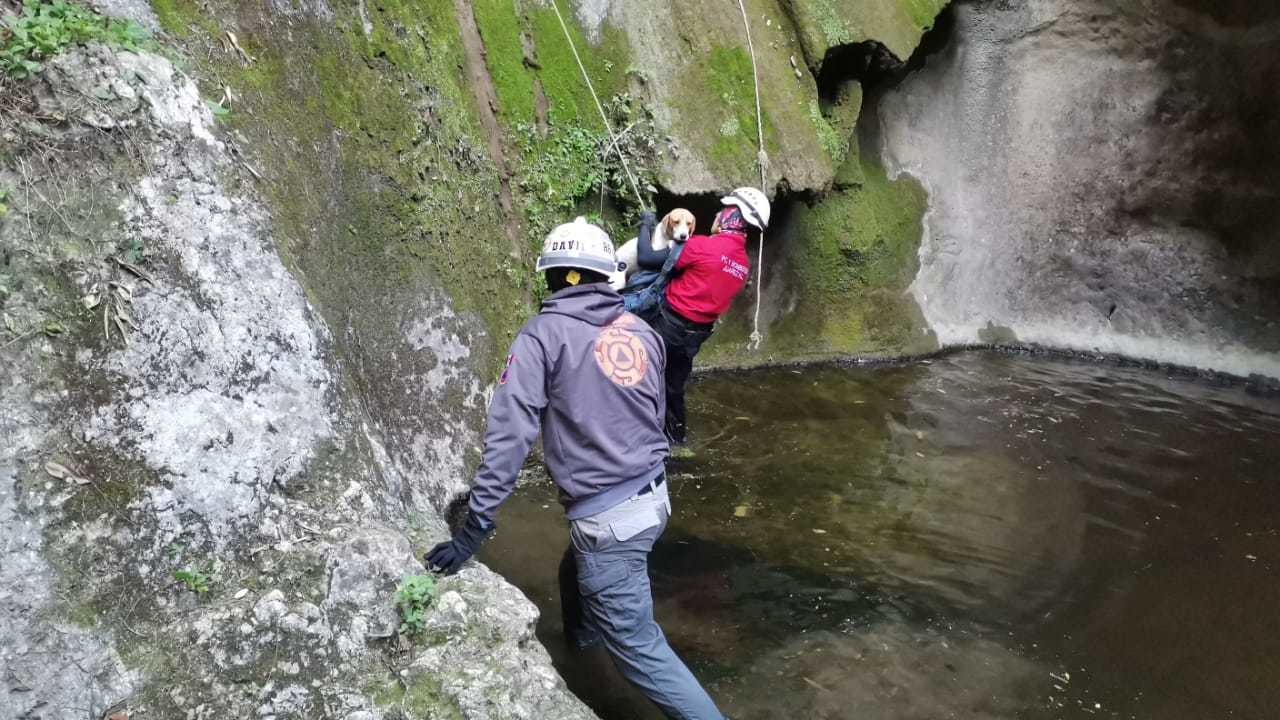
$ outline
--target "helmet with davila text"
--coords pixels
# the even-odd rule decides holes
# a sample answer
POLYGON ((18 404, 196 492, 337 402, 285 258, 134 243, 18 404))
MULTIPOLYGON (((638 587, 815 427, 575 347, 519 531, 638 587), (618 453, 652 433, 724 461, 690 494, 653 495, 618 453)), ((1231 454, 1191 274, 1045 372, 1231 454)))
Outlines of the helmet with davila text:
POLYGON ((618 270, 614 246, 606 232, 583 217, 579 217, 572 222, 559 225, 545 239, 542 252, 537 261, 536 269, 540 272, 553 268, 572 268, 592 271, 606 275, 614 273, 618 270))
POLYGON ((766 195, 758 189, 751 187, 742 187, 734 190, 728 195, 720 199, 722 204, 728 206, 736 206, 741 212, 744 219, 753 226, 762 231, 768 227, 771 211, 771 205, 766 195))

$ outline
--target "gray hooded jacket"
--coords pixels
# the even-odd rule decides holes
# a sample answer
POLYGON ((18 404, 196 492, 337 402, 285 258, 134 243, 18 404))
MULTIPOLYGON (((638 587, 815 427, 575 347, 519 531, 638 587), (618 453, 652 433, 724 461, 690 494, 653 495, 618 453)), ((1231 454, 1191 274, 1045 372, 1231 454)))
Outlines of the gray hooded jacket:
POLYGON ((541 427, 545 459, 570 519, 584 518, 614 506, 660 475, 669 449, 663 430, 665 348, 648 324, 623 310, 622 297, 602 283, 563 289, 546 300, 539 315, 529 321, 514 340, 506 367, 490 405, 483 460, 471 490, 470 508, 486 529, 492 526, 497 508, 511 494, 519 471, 541 427))

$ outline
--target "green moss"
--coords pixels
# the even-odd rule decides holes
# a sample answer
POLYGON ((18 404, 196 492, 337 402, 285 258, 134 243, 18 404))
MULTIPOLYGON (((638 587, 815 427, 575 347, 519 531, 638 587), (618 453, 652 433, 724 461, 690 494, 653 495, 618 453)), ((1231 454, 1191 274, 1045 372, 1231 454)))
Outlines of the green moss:
MULTIPOLYGON (((501 116, 511 129, 536 120, 535 80, 540 81, 549 104, 549 122, 566 127, 579 124, 594 128, 600 125, 599 115, 554 11, 546 6, 523 3, 519 0, 475 0, 474 10, 487 53, 487 63, 498 97, 501 116), (527 37, 536 55, 536 67, 526 63, 522 35, 527 37)), ((625 90, 631 53, 623 31, 607 25, 602 28, 599 43, 591 44, 571 17, 566 18, 569 31, 599 97, 603 101, 625 90)))
MULTIPOLYGON (((787 307, 767 331, 762 356, 780 360, 853 355, 896 355, 932 349, 934 340, 923 332, 923 319, 908 289, 918 269, 918 252, 927 197, 920 185, 908 176, 890 181, 881 165, 856 153, 846 162, 858 165, 859 184, 830 194, 812 206, 797 206, 791 219, 792 228, 780 256, 775 252, 766 271, 782 273, 778 281, 786 288, 780 301, 787 307)), ((740 301, 708 347, 708 364, 741 364, 742 348, 750 331, 752 296, 740 301)))
POLYGON ((217 24, 212 18, 201 12, 200 7, 194 0, 151 0, 151 6, 163 30, 177 38, 189 38, 198 29, 210 36, 215 36, 219 33, 217 24))
POLYGON ((831 0, 808 0, 808 4, 812 9, 814 20, 823 33, 828 46, 832 46, 854 42, 854 35, 846 20, 836 8, 831 0))
MULTIPOLYGON (((550 120, 552 124, 569 125, 580 123, 595 126, 599 122, 599 113, 579 70, 554 11, 543 8, 530 10, 528 14, 530 30, 537 48, 538 74, 550 104, 550 120)), ((599 98, 603 101, 625 91, 627 82, 626 71, 630 64, 630 49, 623 31, 608 25, 602 26, 600 43, 590 45, 575 23, 569 21, 568 26, 599 98)))
POLYGON ((534 82, 536 71, 525 64, 521 35, 525 31, 517 11, 518 0, 474 0, 473 9, 487 53, 487 64, 499 102, 501 117, 511 125, 534 122, 536 112, 534 82))
POLYGON ((912 22, 923 31, 931 29, 939 13, 949 4, 951 0, 900 0, 912 22))
MULTIPOLYGON (((464 77, 465 58, 452 0, 373 0, 367 4, 368 34, 355 6, 338 9, 334 24, 317 22, 282 33, 275 25, 281 22, 256 5, 214 2, 192 10, 185 0, 170 0, 167 24, 188 29, 210 44, 221 41, 203 20, 214 17, 237 33, 238 40, 254 61, 245 68, 233 55, 217 53, 208 60, 197 57, 199 75, 231 88, 241 97, 229 120, 255 153, 251 160, 265 179, 258 188, 267 195, 285 260, 306 278, 305 287, 334 327, 345 327, 359 314, 365 352, 400 336, 389 308, 416 302, 424 286, 443 286, 458 312, 479 315, 494 338, 509 338, 530 310, 525 301, 526 256, 512 257, 496 200, 501 185, 495 165, 487 153, 474 99, 464 77)), ((495 365, 497 351, 480 362, 495 365)))
POLYGON ((441 682, 433 677, 419 676, 406 686, 395 680, 371 688, 370 693, 375 704, 386 709, 398 709, 415 718, 429 718, 441 720, 460 720, 464 717, 456 702, 444 692, 441 682))
POLYGON ((787 342, 786 334, 798 340, 816 330, 817 336, 804 338, 808 347, 827 352, 889 352, 910 343, 918 314, 906 291, 918 269, 918 250, 927 198, 922 188, 909 177, 890 182, 881 166, 866 158, 858 158, 864 180, 859 186, 832 195, 814 207, 800 209, 796 224, 799 243, 789 262, 791 286, 799 289, 802 299, 791 322, 780 331, 778 342, 787 342))
MULTIPOLYGON (((486 48, 488 65, 499 102, 499 114, 514 150, 517 198, 524 212, 531 255, 551 228, 581 213, 607 226, 619 209, 624 223, 629 224, 637 210, 631 185, 614 153, 602 158, 609 144, 604 125, 554 11, 547 6, 513 0, 478 0, 473 7, 486 48), (546 102, 545 117, 539 117, 535 86, 540 87, 546 102), (532 58, 526 62, 526 45, 532 58), (598 197, 603 185, 606 198, 598 197)), ((570 33, 612 126, 633 128, 621 143, 641 187, 652 183, 653 129, 647 113, 625 92, 631 51, 622 32, 610 26, 601 27, 599 42, 590 43, 570 15, 567 19, 570 33)))
POLYGON ((834 161, 838 162, 842 160, 848 149, 850 134, 839 132, 827 119, 821 112, 818 101, 815 99, 810 102, 809 111, 810 119, 814 126, 820 142, 827 153, 834 161))
MULTIPOLYGON (((708 148, 706 160, 711 171, 721 178, 746 178, 752 177, 756 159, 754 149, 758 142, 759 130, 757 124, 753 71, 750 56, 742 46, 711 46, 704 61, 691 63, 683 70, 679 94, 684 97, 697 98, 701 111, 696 113, 682 113, 675 119, 680 135, 693 141, 694 146, 708 148)), ((773 150, 778 147, 778 133, 768 107, 763 107, 762 118, 766 148, 773 150)))
POLYGON ((931 28, 939 12, 948 5, 950 0, 868 0, 856 3, 837 0, 787 0, 797 25, 807 55, 811 62, 821 62, 830 48, 837 46, 878 40, 900 59, 906 60, 916 48, 924 32, 931 28))

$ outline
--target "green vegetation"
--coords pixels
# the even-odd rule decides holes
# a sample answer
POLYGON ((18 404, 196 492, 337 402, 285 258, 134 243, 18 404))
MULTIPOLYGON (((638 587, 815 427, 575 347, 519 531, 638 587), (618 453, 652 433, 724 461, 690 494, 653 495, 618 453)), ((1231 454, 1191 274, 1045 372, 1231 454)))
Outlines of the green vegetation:
POLYGON ((9 214, 9 208, 7 202, 9 198, 10 191, 5 188, 0 188, 0 220, 9 214))
POLYGON ((901 0, 902 4, 911 20, 915 25, 923 30, 931 29, 939 13, 949 4, 950 0, 901 0))
POLYGON ((187 590, 199 594, 204 594, 210 591, 213 578, 213 573, 212 563, 203 570, 184 569, 172 572, 174 579, 184 585, 187 590))
POLYGON ((395 708, 403 712, 400 717, 429 718, 444 720, 461 720, 463 716, 455 701, 445 694, 440 680, 429 676, 421 675, 407 682, 399 677, 381 686, 374 686, 371 693, 374 704, 384 708, 395 708))
POLYGON ((873 39, 880 41, 900 59, 904 60, 911 55, 923 34, 932 27, 937 16, 951 0, 869 0, 859 3, 842 2, 838 0, 789 0, 805 50, 811 60, 820 61, 831 47, 862 42, 873 39))
POLYGON ((427 613, 437 596, 437 585, 435 576, 427 574, 405 576, 396 593, 396 604, 400 612, 402 620, 400 628, 401 633, 412 635, 420 634, 425 630, 427 613))
POLYGON ((828 352, 902 352, 918 335, 918 311, 906 291, 918 270, 918 249, 923 230, 922 221, 927 202, 924 190, 912 178, 889 179, 881 166, 870 158, 852 158, 859 165, 862 182, 844 191, 834 193, 815 206, 798 209, 796 221, 796 246, 788 260, 788 284, 801 293, 801 301, 779 334, 778 341, 828 352))
POLYGON ((124 49, 137 50, 150 38, 147 32, 136 23, 103 17, 84 6, 57 0, 50 2, 26 0, 21 14, 6 20, 0 27, 0 72, 15 79, 24 79, 40 72, 44 62, 71 46, 97 42, 124 49))
POLYGON ((284 259, 304 277, 312 300, 335 328, 355 324, 353 332, 338 336, 340 345, 359 335, 360 353, 387 354, 403 340, 399 313, 386 311, 421 304, 424 287, 442 287, 457 313, 479 317, 495 341, 492 347, 475 347, 474 360, 482 366, 497 365, 500 349, 528 314, 527 250, 505 243, 507 219, 497 205, 501 177, 487 152, 475 102, 462 72, 466 62, 452 0, 373 0, 367 6, 368 32, 355 4, 335 9, 337 18, 279 32, 281 20, 263 6, 219 0, 157 0, 157 13, 166 32, 186 38, 186 45, 222 47, 223 30, 233 30, 248 60, 235 51, 195 55, 197 76, 209 79, 211 95, 228 86, 239 96, 234 111, 221 120, 242 136, 253 155, 248 161, 263 177, 257 187, 267 198, 284 259))
MULTIPOLYGON (((514 132, 520 155, 518 185, 525 210, 529 240, 532 247, 540 247, 541 239, 556 225, 581 214, 602 225, 616 238, 624 237, 637 224, 639 211, 631 185, 606 133, 577 126, 552 126, 544 138, 539 136, 535 127, 522 123, 514 132), (589 200, 599 198, 602 191, 612 208, 621 208, 621 215, 604 216, 599 205, 587 207, 589 200)), ((630 127, 631 131, 619 144, 642 191, 654 183, 653 168, 644 158, 651 157, 656 143, 652 122, 628 95, 617 95, 606 104, 606 110, 616 127, 630 127)))
POLYGON ((538 70, 526 64, 521 36, 523 30, 517 11, 517 0, 474 0, 473 9, 487 54, 487 64, 499 101, 499 114, 510 127, 533 123, 537 120, 534 83, 538 70))
MULTIPOLYGON (((698 98, 703 107, 713 109, 712 117, 700 113, 678 119, 683 132, 695 137, 706 133, 695 129, 695 124, 715 128, 715 136, 709 144, 709 161, 713 171, 725 177, 751 176, 742 171, 754 167, 758 137, 753 73, 750 57, 744 48, 736 46, 713 46, 705 63, 692 64, 686 72, 684 95, 698 98)), ((765 108, 762 116, 766 147, 777 147, 777 131, 770 117, 769 109, 765 108)))
MULTIPOLYGON (((498 113, 519 155, 515 164, 520 203, 524 209, 526 234, 532 255, 549 229, 580 214, 604 224, 612 235, 626 235, 635 224, 638 213, 634 192, 617 157, 553 9, 512 0, 476 0, 474 10, 487 53, 487 63, 499 102, 498 113)), ((568 28, 614 129, 621 131, 630 127, 619 142, 642 191, 654 182, 653 160, 657 145, 651 117, 626 91, 630 50, 622 31, 608 26, 601 29, 599 42, 592 44, 572 21, 568 28)))
POLYGON ((836 162, 841 161, 847 152, 851 137, 851 133, 840 133, 821 112, 819 102, 815 99, 810 102, 809 109, 810 119, 816 129, 819 140, 827 154, 836 162))
MULTIPOLYGON (((544 121, 552 125, 600 128, 599 116, 554 11, 549 7, 523 3, 519 0, 475 0, 475 15, 487 52, 487 62, 499 101, 501 118, 513 129, 523 124, 544 121), (540 84, 548 103, 547 118, 538 118, 535 83, 540 84)), ((571 20, 568 29, 601 100, 626 92, 625 70, 630 64, 630 50, 623 31, 607 26, 602 29, 599 43, 592 44, 571 20)))
MULTIPOLYGON (((908 289, 918 269, 918 253, 927 198, 923 188, 911 177, 891 180, 877 161, 859 156, 855 146, 851 153, 840 175, 854 182, 849 187, 832 192, 813 206, 800 205, 793 210, 791 234, 784 239, 781 254, 771 254, 770 270, 785 289, 775 300, 788 308, 767 329, 764 351, 782 359, 852 355, 895 355, 932 349, 932 337, 921 332, 923 320, 908 289)), ((724 365, 740 361, 740 350, 750 332, 750 315, 740 302, 708 347, 706 357, 709 363, 724 365)))

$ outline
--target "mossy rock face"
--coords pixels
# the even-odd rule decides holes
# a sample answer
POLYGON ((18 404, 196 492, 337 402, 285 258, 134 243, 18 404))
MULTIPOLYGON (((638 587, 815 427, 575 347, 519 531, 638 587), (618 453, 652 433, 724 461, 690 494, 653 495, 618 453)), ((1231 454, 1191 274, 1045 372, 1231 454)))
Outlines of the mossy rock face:
POLYGON ((781 0, 795 21, 806 54, 813 68, 820 67, 830 49, 840 46, 872 41, 882 44, 900 60, 905 61, 914 51, 924 33, 931 28, 938 14, 949 4, 950 0, 861 0, 857 3, 846 0, 781 0))
POLYGON ((754 286, 747 288, 699 358, 711 365, 736 365, 856 356, 889 357, 930 351, 938 347, 908 289, 916 273, 927 197, 918 183, 906 176, 892 181, 878 163, 853 152, 840 174, 851 179, 849 186, 834 192, 812 206, 798 202, 790 208, 785 231, 769 237, 763 268, 757 263, 752 276, 765 275, 760 327, 765 339, 758 352, 746 351, 755 307, 754 286))
POLYGON ((333 340, 401 472, 423 481, 405 484, 396 492, 416 504, 443 504, 461 486, 478 451, 474 432, 483 421, 483 392, 516 329, 531 312, 533 249, 525 243, 518 218, 509 217, 499 202, 504 180, 491 153, 465 69, 467 60, 453 0, 392 0, 304 7, 286 15, 260 4, 160 0, 156 8, 162 26, 190 52, 192 71, 212 97, 232 90, 231 112, 222 118, 266 198, 281 255, 300 278, 309 298, 335 331, 333 340), (232 31, 243 53, 227 45, 226 31, 232 31))
MULTIPOLYGON (((10 550, 1 569, 0 619, 0 647, 14 648, 9 684, 16 714, 35 717, 50 707, 81 707, 80 715, 149 718, 270 715, 277 718, 426 716, 592 718, 567 691, 533 636, 536 612, 523 595, 480 567, 449 580, 453 601, 427 617, 441 630, 425 642, 399 644, 394 592, 401 577, 425 572, 406 535, 410 513, 428 544, 447 532, 433 505, 456 489, 483 403, 484 314, 449 301, 433 254, 415 255, 409 232, 360 244, 347 226, 325 227, 341 211, 371 207, 400 211, 393 194, 434 155, 413 149, 449 137, 452 166, 483 163, 464 151, 465 116, 442 111, 429 130, 377 117, 420 88, 351 87, 326 63, 348 52, 317 20, 303 18, 286 39, 255 34, 250 23, 232 26, 244 63, 200 66, 217 88, 233 87, 232 114, 216 117, 190 77, 156 54, 91 46, 51 59, 38 79, 13 87, 14 105, 28 116, 0 118, 0 182, 15 189, 12 215, 0 221, 3 264, 0 419, 0 517, 0 541, 10 550), (297 41, 317 53, 306 70, 276 60, 272 44, 297 41), (380 698, 368 688, 408 684, 403 698, 380 698), (314 113, 290 124, 278 98, 314 113), (398 672, 424 659, 421 679, 398 672), (333 81, 324 93, 309 82, 333 81)), ((397 226, 385 218, 365 218, 374 231, 397 226)), ((352 83, 378 79, 355 69, 352 83)), ((192 21, 193 44, 206 29, 192 21)))
POLYGON ((759 80, 761 119, 757 124, 755 86, 743 20, 732 4, 711 10, 693 3, 615 3, 611 17, 628 29, 647 96, 675 140, 673 156, 663 165, 662 180, 674 193, 713 192, 744 184, 759 185, 757 158, 761 126, 770 163, 767 179, 768 191, 780 186, 801 190, 821 190, 829 185, 837 164, 825 119, 813 112, 817 98, 816 83, 805 64, 804 52, 786 13, 776 1, 750 0, 746 3, 759 80))

